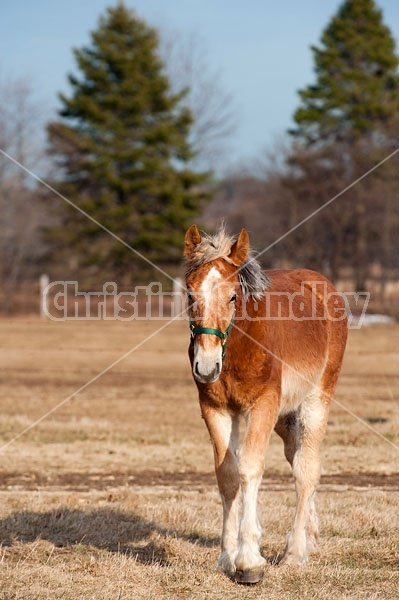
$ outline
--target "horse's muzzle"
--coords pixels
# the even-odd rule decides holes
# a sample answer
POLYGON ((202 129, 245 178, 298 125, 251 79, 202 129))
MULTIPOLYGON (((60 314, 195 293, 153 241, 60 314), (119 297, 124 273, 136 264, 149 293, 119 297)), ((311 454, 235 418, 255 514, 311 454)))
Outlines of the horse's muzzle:
POLYGON ((220 375, 221 371, 221 363, 217 362, 212 370, 208 372, 202 372, 199 363, 199 361, 195 361, 193 367, 193 372, 194 378, 198 381, 202 383, 212 383, 217 381, 220 375))

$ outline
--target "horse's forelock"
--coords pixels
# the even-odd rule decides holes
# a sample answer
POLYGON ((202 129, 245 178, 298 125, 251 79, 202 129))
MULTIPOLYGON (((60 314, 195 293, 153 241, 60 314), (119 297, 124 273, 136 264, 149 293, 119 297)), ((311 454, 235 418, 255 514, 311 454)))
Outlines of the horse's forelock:
MULTIPOLYGON (((195 248, 190 257, 186 262, 186 274, 188 275, 202 266, 218 259, 222 259, 231 264, 233 264, 229 257, 232 246, 236 240, 235 237, 228 235, 224 227, 221 227, 214 235, 202 234, 202 240, 195 248)), ((270 281, 264 272, 261 266, 253 256, 251 251, 249 257, 239 269, 237 269, 244 299, 247 300, 250 296, 257 300, 261 299, 266 291, 270 286, 270 281)))

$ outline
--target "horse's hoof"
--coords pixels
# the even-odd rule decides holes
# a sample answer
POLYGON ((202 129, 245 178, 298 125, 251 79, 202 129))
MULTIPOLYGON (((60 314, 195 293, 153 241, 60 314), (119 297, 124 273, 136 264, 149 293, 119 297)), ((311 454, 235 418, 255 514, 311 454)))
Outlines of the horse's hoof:
POLYGON ((236 570, 233 576, 233 580, 237 583, 247 585, 253 585, 258 583, 263 580, 264 576, 264 571, 261 567, 260 569, 236 570))

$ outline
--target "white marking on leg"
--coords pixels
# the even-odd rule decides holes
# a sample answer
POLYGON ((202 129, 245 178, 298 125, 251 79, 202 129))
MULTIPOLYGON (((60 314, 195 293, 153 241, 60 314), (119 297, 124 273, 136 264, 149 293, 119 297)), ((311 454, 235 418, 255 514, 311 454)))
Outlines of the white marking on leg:
MULTIPOLYGON (((248 453, 245 441, 239 453, 239 469, 241 481, 242 493, 242 516, 240 524, 239 537, 239 547, 236 562, 237 569, 244 570, 253 570, 264 566, 267 563, 260 553, 259 545, 260 543, 262 530, 257 515, 257 509, 258 493, 263 473, 264 465, 264 454, 265 448, 260 449, 261 454, 248 453)), ((247 415, 247 432, 250 425, 251 415, 247 415)))
POLYGON ((318 549, 318 544, 319 522, 315 504, 315 492, 311 498, 309 504, 308 520, 306 528, 308 547, 308 552, 316 552, 318 549))
POLYGON ((295 480, 297 499, 297 506, 292 528, 289 534, 282 564, 302 564, 308 561, 308 552, 315 540, 317 533, 317 516, 314 503, 314 492, 319 478, 320 470, 319 446, 324 434, 328 410, 328 406, 323 403, 322 393, 314 388, 308 395, 300 407, 298 414, 299 421, 298 426, 298 448, 293 459, 293 472, 295 480), (313 538, 309 547, 307 537, 308 531, 313 538))
POLYGON ((237 569, 244 570, 250 570, 262 567, 266 564, 266 560, 261 556, 259 547, 262 532, 257 513, 257 506, 258 492, 262 475, 254 475, 249 477, 242 479, 242 485, 243 495, 242 493, 243 511, 242 518, 240 523, 239 546, 236 562, 237 569))
POLYGON ((221 544, 221 552, 218 562, 218 566, 226 572, 233 575, 235 570, 235 559, 237 554, 238 548, 239 512, 240 506, 239 476, 236 458, 236 450, 238 445, 239 433, 239 426, 238 417, 225 413, 214 413, 213 420, 213 424, 217 430, 229 455, 229 459, 231 463, 230 470, 228 470, 225 457, 215 457, 216 464, 221 463, 218 476, 218 483, 222 501, 223 509, 223 524, 221 544))

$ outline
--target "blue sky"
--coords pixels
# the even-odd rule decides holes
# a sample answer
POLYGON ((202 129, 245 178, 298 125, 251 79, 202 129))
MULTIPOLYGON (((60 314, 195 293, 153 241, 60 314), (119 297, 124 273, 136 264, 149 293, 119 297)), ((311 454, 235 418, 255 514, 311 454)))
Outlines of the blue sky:
MULTIPOLYGON (((183 35, 198 34, 206 49, 210 68, 219 70, 224 87, 234 96, 236 122, 236 131, 231 141, 229 157, 233 163, 253 157, 272 144, 274 137, 284 132, 292 124, 291 118, 298 102, 296 90, 312 81, 312 59, 309 46, 318 42, 321 32, 340 4, 340 0, 288 0, 280 2, 272 0, 126 0, 125 4, 134 10, 149 23, 179 32, 183 35)), ((110 0, 69 0, 65 2, 50 0, 3 0, 0 4, 0 72, 15 76, 29 76, 37 91, 37 95, 51 118, 57 105, 57 91, 67 90, 66 75, 75 69, 71 48, 88 44, 89 31, 96 28, 99 14, 108 6, 114 3, 110 0)), ((399 0, 379 0, 378 4, 383 9, 385 20, 397 39, 399 32, 399 0)))

